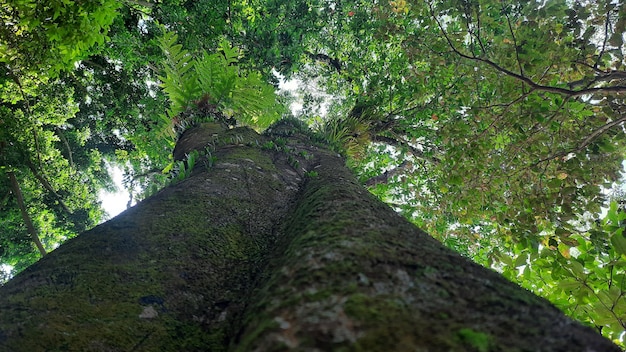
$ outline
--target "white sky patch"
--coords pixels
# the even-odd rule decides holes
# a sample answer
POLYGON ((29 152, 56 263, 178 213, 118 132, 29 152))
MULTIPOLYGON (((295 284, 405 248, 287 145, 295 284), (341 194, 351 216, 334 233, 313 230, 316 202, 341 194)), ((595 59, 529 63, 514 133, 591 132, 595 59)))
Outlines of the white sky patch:
MULTIPOLYGON (((286 92, 293 99, 288 107, 294 116, 298 116, 303 115, 305 96, 310 96, 317 100, 319 104, 316 108, 310 102, 306 110, 314 109, 304 113, 309 117, 320 116, 325 117, 333 100, 337 100, 337 97, 328 94, 322 89, 318 79, 308 79, 304 80, 294 74, 288 81, 281 73, 273 69, 272 73, 279 81, 279 92, 286 92)), ((341 96, 339 99, 343 99, 341 96)))
POLYGON ((286 91, 296 98, 289 106, 290 111, 296 116, 300 110, 301 111, 303 107, 302 101, 302 97, 299 93, 299 88, 303 85, 302 82, 297 79, 291 79, 287 81, 283 75, 277 71, 273 69, 272 72, 273 75, 278 78, 279 82, 279 91, 286 91))
MULTIPOLYGON (((617 183, 613 183, 611 188, 601 187, 601 192, 606 196, 610 196, 613 192, 617 190, 622 190, 626 194, 626 159, 622 163, 622 170, 621 172, 622 180, 617 183)), ((601 208, 600 218, 605 218, 608 212, 608 203, 606 206, 601 208)))
MULTIPOLYGON (((6 264, 0 264, 0 271, 3 271, 5 276, 10 276, 12 269, 13 271, 13 266, 6 264)), ((2 276, 4 275, 0 275, 0 279, 2 276)), ((3 281, 0 281, 0 285, 2 282, 3 281)))
POLYGON ((279 84, 279 88, 282 90, 295 91, 301 84, 302 83, 297 81, 299 80, 293 79, 286 81, 284 80, 284 76, 281 75, 277 72, 273 73, 280 79, 279 84))
POLYGON ((108 165, 108 170, 114 183, 116 188, 116 192, 110 192, 100 191, 99 196, 103 209, 107 212, 107 220, 114 217, 126 209, 127 204, 130 198, 129 194, 124 187, 122 182, 123 178, 123 171, 119 167, 112 165, 108 165))

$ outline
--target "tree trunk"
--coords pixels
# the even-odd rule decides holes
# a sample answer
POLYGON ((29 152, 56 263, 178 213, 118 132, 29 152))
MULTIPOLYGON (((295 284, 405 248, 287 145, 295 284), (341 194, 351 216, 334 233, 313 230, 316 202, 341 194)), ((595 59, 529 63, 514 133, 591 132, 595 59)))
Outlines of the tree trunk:
POLYGON ((311 141, 296 123, 285 121, 275 125, 265 137, 243 127, 219 132, 200 126, 183 134, 174 154, 182 155, 196 149, 207 155, 186 180, 165 189, 117 217, 65 243, 0 288, 0 351, 280 351, 285 350, 334 351, 620 351, 616 346, 593 331, 570 320, 549 303, 455 253, 412 225, 362 188, 338 156, 311 141))

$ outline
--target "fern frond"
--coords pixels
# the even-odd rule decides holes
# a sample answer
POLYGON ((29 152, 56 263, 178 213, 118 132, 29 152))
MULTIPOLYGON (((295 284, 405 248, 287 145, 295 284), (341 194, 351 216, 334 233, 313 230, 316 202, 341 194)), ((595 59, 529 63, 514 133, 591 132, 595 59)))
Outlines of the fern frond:
POLYGON ((220 43, 219 45, 219 49, 223 54, 226 61, 226 65, 229 66, 238 62, 241 55, 240 51, 231 46, 231 45, 227 40, 223 39, 220 43))
MULTIPOLYGON (((178 38, 176 34, 165 31, 163 35, 159 40, 159 45, 165 56, 162 73, 159 77, 162 88, 169 98, 170 104, 168 114, 173 120, 195 105, 203 98, 209 97, 208 103, 216 107, 230 117, 234 117, 240 122, 262 128, 266 127, 279 118, 284 107, 277 104, 274 87, 263 81, 258 73, 242 73, 238 65, 241 54, 240 50, 232 47, 228 41, 222 40, 218 48, 219 52, 214 54, 203 53, 198 59, 194 59, 181 45, 177 43, 178 38)), ((173 130, 171 122, 161 130, 173 130)))
POLYGON ((173 146, 176 140, 176 136, 171 119, 165 114, 160 114, 158 117, 157 131, 156 134, 157 139, 163 139, 167 140, 169 144, 173 146))
POLYGON ((327 121, 320 127, 319 132, 326 140, 331 145, 337 147, 343 150, 346 154, 355 159, 359 159, 363 157, 365 151, 371 140, 370 130, 371 128, 370 123, 350 114, 349 116, 337 119, 331 119, 327 121))
POLYGON ((176 116, 187 108, 190 102, 199 97, 201 93, 195 68, 196 63, 192 56, 180 44, 176 44, 178 38, 176 34, 170 32, 166 32, 159 40, 159 45, 166 57, 163 69, 164 75, 158 76, 161 81, 161 86, 169 98, 171 103, 170 110, 172 116, 176 116))

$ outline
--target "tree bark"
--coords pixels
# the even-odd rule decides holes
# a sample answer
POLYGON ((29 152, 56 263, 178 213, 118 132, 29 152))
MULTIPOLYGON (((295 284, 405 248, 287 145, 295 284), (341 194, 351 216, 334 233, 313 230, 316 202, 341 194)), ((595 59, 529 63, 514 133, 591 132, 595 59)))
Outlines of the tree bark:
POLYGON ((200 126, 183 134, 176 149, 178 153, 209 150, 212 162, 196 162, 196 168, 186 180, 167 188, 115 218, 65 243, 0 288, 0 351, 331 351, 620 351, 616 346, 590 329, 571 320, 546 301, 444 247, 369 194, 355 179, 339 156, 313 143, 295 123, 284 121, 263 136, 244 128, 229 129, 218 135, 200 126))

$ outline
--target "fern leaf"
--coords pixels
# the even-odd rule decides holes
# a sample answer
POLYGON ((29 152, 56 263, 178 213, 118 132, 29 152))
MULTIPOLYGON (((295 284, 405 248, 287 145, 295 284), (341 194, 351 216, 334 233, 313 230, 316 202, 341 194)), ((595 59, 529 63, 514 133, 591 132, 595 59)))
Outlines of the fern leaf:
POLYGON ((230 43, 225 39, 224 39, 220 42, 219 46, 219 50, 223 52, 226 63, 226 66, 230 66, 232 64, 238 63, 240 55, 240 51, 236 49, 231 47, 230 43))
MULTIPOLYGON (((163 36, 159 40, 159 45, 165 56, 162 73, 159 77, 162 88, 169 98, 170 104, 168 115, 172 117, 177 116, 188 108, 203 96, 208 95, 211 99, 210 103, 229 113, 241 122, 259 127, 266 127, 279 118, 282 107, 277 106, 273 87, 262 80, 258 73, 241 73, 238 64, 241 55, 240 50, 232 47, 228 41, 222 40, 218 48, 219 52, 214 54, 203 53, 198 59, 194 59, 181 45, 177 43, 178 38, 176 34, 164 31, 163 36)), ((162 130, 173 131, 171 120, 162 130)))

